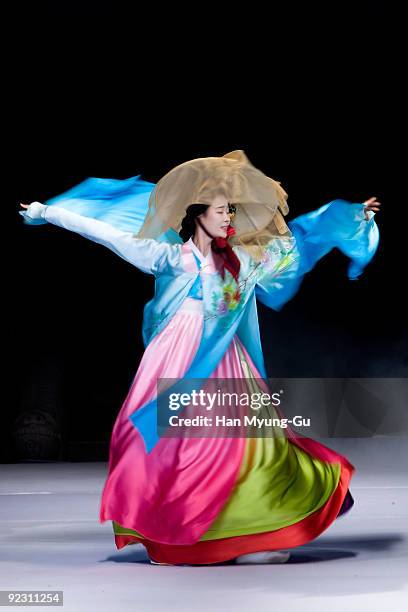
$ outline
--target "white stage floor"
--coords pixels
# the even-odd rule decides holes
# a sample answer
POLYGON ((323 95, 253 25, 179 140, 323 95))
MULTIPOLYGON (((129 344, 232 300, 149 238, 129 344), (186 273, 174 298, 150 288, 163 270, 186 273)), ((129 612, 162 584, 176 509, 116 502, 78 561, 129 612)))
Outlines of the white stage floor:
POLYGON ((356 503, 349 513, 337 519, 325 533, 307 545, 293 549, 291 561, 283 565, 184 567, 151 566, 142 545, 133 545, 118 551, 115 547, 111 522, 98 523, 99 501, 107 470, 106 463, 5 464, 0 466, 0 590, 64 590, 64 610, 110 612, 125 610, 148 612, 172 610, 194 612, 205 610, 272 611, 315 611, 319 609, 344 612, 388 610, 395 612, 408 611, 408 439, 381 439, 325 440, 327 445, 344 453, 358 470, 349 486, 356 503))

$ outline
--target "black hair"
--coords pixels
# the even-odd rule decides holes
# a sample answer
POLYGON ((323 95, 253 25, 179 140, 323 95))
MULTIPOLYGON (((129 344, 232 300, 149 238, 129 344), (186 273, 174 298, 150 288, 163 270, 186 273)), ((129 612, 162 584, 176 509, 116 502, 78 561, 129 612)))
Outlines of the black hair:
POLYGON ((194 235, 196 227, 195 218, 206 211, 209 205, 205 204, 194 203, 187 206, 186 213, 182 221, 181 228, 179 234, 183 241, 184 242, 188 241, 190 237, 194 235))
MULTIPOLYGON (((193 203, 188 206, 186 210, 186 213, 182 221, 181 228, 179 234, 183 241, 184 242, 188 241, 190 237, 194 235, 196 227, 195 220, 196 217, 204 213, 209 206, 208 204, 193 203)), ((229 204, 229 213, 236 213, 236 208, 233 204, 229 204)))

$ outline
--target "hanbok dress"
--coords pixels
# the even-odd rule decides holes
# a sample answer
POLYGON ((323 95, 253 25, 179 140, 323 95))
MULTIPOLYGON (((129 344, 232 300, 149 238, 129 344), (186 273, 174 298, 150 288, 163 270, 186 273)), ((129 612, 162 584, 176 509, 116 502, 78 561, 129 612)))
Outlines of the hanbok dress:
MULTIPOLYGON (((152 415, 144 421, 144 412, 157 398, 157 379, 182 379, 188 372, 201 373, 209 377, 250 380, 251 389, 262 390, 266 373, 263 362, 256 311, 256 298, 278 311, 295 293, 303 277, 325 253, 335 246, 350 258, 349 279, 356 279, 376 252, 379 236, 372 210, 367 220, 362 205, 336 200, 294 220, 290 225, 293 235, 272 245, 267 257, 257 266, 237 248, 249 296, 242 309, 240 324, 235 326, 234 319, 239 308, 231 277, 222 280, 216 256, 212 250, 205 258, 191 239, 182 245, 135 239, 134 231, 121 229, 111 212, 125 200, 118 200, 118 189, 110 190, 109 204, 100 198, 110 217, 95 214, 95 192, 107 189, 107 184, 88 185, 87 190, 60 196, 45 205, 35 202, 23 214, 27 223, 49 222, 78 233, 109 248, 140 269, 156 276, 155 298, 145 307, 144 320, 145 351, 130 388, 117 416, 111 435, 107 478, 102 491, 99 522, 112 521, 115 543, 118 549, 137 543, 144 545, 151 559, 160 563, 183 564, 211 564, 227 561, 248 553, 267 550, 286 550, 305 544, 319 536, 355 503, 348 487, 355 469, 345 456, 310 438, 295 434, 290 427, 268 437, 193 437, 149 438, 154 421, 152 415), (215 335, 208 334, 204 341, 207 313, 211 306, 216 326, 219 319, 226 319, 215 335), (203 346, 208 355, 202 357, 200 370, 190 370, 203 346), (215 337, 226 340, 219 351, 212 351, 215 337), (164 297, 172 284, 175 288, 167 301, 164 297)), ((137 176, 133 181, 133 197, 140 182, 137 176)), ((150 186, 141 200, 146 203, 150 186)))

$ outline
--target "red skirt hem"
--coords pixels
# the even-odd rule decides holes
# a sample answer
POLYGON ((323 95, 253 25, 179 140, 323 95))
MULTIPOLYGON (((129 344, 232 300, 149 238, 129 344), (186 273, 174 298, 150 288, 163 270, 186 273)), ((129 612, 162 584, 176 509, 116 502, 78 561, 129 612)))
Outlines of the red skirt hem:
POLYGON ((183 564, 190 564, 194 565, 219 563, 230 560, 240 555, 267 550, 278 550, 287 549, 303 545, 317 537, 328 528, 337 517, 348 492, 349 484, 355 469, 345 458, 341 457, 341 471, 339 483, 336 489, 323 507, 295 524, 269 532, 202 541, 189 545, 169 545, 130 535, 115 535, 116 548, 120 549, 130 544, 140 543, 144 545, 151 559, 160 563, 183 564))

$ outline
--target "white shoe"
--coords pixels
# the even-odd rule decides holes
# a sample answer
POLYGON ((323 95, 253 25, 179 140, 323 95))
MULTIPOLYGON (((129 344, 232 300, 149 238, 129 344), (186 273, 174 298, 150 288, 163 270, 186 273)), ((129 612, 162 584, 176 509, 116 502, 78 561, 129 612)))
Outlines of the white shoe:
POLYGON ((172 564, 166 563, 162 563, 154 561, 149 557, 149 560, 151 564, 164 565, 174 565, 172 564))
POLYGON ((235 560, 235 564, 272 564, 285 563, 290 557, 290 552, 286 551, 261 551, 259 552, 251 553, 238 556, 235 560))

